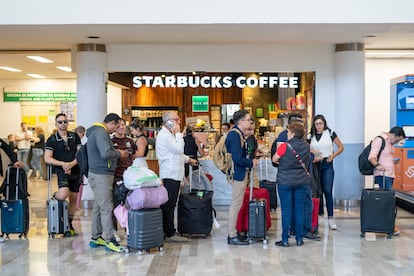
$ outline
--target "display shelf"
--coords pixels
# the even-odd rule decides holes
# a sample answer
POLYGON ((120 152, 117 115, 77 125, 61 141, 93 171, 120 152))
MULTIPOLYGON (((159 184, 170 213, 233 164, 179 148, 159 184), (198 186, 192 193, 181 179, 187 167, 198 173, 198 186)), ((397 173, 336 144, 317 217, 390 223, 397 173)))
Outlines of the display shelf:
POLYGON ((176 106, 131 106, 131 112, 132 120, 136 118, 137 118, 143 123, 146 128, 151 128, 156 129, 161 127, 162 123, 162 116, 168 111, 174 111, 178 112, 178 107, 176 106))

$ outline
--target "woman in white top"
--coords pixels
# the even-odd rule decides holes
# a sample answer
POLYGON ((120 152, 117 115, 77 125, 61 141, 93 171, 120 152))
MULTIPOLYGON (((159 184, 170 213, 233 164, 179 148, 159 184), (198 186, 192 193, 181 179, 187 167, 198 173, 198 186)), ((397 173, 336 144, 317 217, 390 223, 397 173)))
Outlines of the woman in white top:
MULTIPOLYGON (((329 227, 332 231, 337 229, 333 216, 333 189, 334 175, 333 160, 344 151, 344 147, 341 141, 335 132, 330 129, 327 125, 326 118, 322 115, 316 115, 313 121, 310 135, 308 136, 308 140, 310 143, 311 152, 314 152, 314 163, 319 170, 321 187, 325 198, 328 215, 329 227), (334 145, 338 146, 335 152, 334 150, 334 145)), ((320 216, 324 214, 323 205, 323 199, 321 202, 319 212, 320 216)))
POLYGON ((134 156, 135 158, 133 162, 133 165, 139 167, 148 167, 146 160, 146 158, 148 151, 148 142, 147 138, 144 133, 144 124, 137 119, 134 119, 132 123, 130 125, 130 131, 136 138, 136 139, 135 143, 137 148, 134 156))

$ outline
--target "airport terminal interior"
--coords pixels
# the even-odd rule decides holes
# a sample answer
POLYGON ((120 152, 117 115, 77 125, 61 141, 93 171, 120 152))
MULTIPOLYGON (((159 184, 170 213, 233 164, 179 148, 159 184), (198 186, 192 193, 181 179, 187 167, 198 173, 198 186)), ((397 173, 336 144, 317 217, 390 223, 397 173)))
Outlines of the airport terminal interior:
MULTIPOLYGON (((268 244, 259 241, 246 246, 227 246, 227 216, 228 206, 214 206, 217 211, 217 219, 221 227, 214 227, 209 238, 192 238, 188 243, 165 243, 161 252, 156 248, 142 254, 132 250, 128 253, 107 252, 104 248, 90 248, 89 243, 91 228, 91 209, 85 209, 85 204, 81 203, 74 226, 81 234, 76 237, 65 238, 58 235, 53 239, 48 237, 46 215, 47 181, 31 177, 28 184, 30 195, 30 227, 27 239, 21 239, 15 234, 10 234, 9 239, 0 244, 0 267, 1 275, 174 275, 334 275, 414 275, 412 248, 414 248, 414 215, 398 207, 396 224, 401 234, 388 239, 384 234, 366 233, 364 238, 360 238, 359 208, 343 209, 335 209, 334 213, 338 227, 337 231, 329 230, 326 216, 320 220, 319 229, 321 241, 305 240, 304 246, 297 247, 294 238, 290 238, 290 247, 286 248, 275 246, 274 242, 280 240, 281 234, 280 208, 271 214, 272 225, 268 233, 268 244)), ((126 245, 126 232, 120 228, 117 233, 121 238, 121 244, 126 245)), ((56 177, 52 182, 56 190, 56 177)))

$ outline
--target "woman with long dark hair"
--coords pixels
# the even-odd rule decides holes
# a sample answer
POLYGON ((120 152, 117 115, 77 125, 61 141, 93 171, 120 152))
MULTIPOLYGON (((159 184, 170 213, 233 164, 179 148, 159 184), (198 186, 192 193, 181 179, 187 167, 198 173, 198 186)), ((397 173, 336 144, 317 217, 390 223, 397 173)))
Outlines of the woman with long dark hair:
MULTIPOLYGON (((321 185, 324 198, 325 198, 328 217, 329 228, 332 230, 336 230, 337 226, 334 220, 333 211, 334 202, 333 201, 333 191, 334 175, 333 160, 344 151, 344 147, 340 139, 335 132, 330 129, 327 125, 327 121, 323 115, 316 115, 313 120, 311 132, 307 140, 310 142, 311 152, 315 153, 314 163, 317 167, 319 171, 321 185)), ((320 202, 319 214, 324 215, 323 202, 323 197, 320 202)))

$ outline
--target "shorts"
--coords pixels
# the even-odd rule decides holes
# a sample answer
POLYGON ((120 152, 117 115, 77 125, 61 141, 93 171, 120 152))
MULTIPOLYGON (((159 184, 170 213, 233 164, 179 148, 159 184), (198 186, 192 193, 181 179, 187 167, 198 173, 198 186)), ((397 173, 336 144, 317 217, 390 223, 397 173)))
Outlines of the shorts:
POLYGON ((58 188, 61 188, 68 187, 70 192, 78 193, 79 192, 80 184, 80 173, 65 174, 63 170, 61 169, 57 169, 56 172, 58 180, 58 188))

